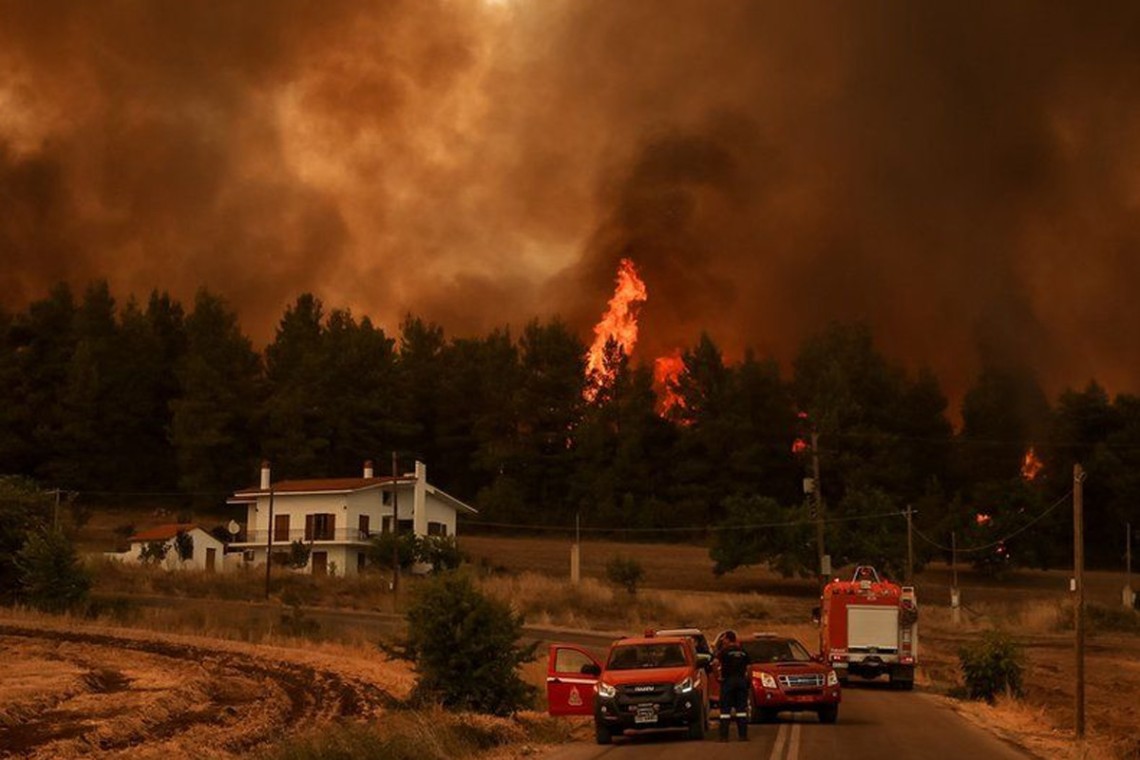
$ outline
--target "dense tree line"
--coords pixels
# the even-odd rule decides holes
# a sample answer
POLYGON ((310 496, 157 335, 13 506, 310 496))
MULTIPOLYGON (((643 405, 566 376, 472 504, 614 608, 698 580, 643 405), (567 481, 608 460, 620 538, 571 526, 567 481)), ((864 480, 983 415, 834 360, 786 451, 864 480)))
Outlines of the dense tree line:
POLYGON ((731 365, 708 334, 682 353, 684 369, 670 388, 680 401, 663 414, 651 372, 612 347, 605 361, 614 379, 585 401, 584 343, 558 319, 466 338, 448 338, 439 326, 409 315, 394 334, 305 293, 285 310, 272 342, 260 353, 242 332, 235 311, 214 293, 200 291, 189 309, 163 293, 117 305, 105 283, 94 283, 78 298, 64 285, 20 312, 0 314, 0 473, 34 477, 44 488, 63 488, 91 503, 174 497, 182 507, 217 506, 230 491, 251 484, 260 458, 272 460, 276 477, 343 476, 359 472, 362 460, 400 452, 402 469, 416 456, 429 464, 432 482, 479 506, 483 522, 528 525, 582 525, 691 539, 694 525, 713 536, 713 555, 722 571, 761 560, 793 572, 814 564, 814 537, 802 488, 813 451, 792 442, 817 433, 829 550, 835 562, 876 561, 897 571, 905 548, 902 508, 915 508, 922 558, 937 555, 954 531, 967 559, 997 569, 1012 562, 1049 566, 1069 560, 1069 505, 1055 506, 1071 488, 1072 463, 1085 465, 1090 562, 1115 566, 1123 553, 1123 523, 1140 519, 1140 397, 1110 397, 1098 384, 1065 392, 1051 405, 1032 373, 1020 367, 987 364, 965 396, 957 434, 948 420, 947 399, 930 371, 908 372, 879 353, 866 326, 836 324, 804 341, 787 374, 773 360, 749 355, 731 365), (1044 467, 1031 481, 1021 469, 1030 446, 1044 467))

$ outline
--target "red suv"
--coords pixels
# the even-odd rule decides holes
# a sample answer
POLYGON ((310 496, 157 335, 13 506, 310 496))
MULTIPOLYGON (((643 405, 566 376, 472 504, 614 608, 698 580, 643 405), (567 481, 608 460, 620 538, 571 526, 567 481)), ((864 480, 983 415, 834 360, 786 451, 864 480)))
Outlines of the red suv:
POLYGON ((594 715, 597 743, 608 744, 627 730, 686 728, 691 739, 704 738, 708 718, 707 693, 709 655, 697 654, 689 637, 653 637, 622 638, 612 643, 603 667, 587 650, 572 644, 552 644, 549 651, 547 681, 548 710, 551 715, 594 715))
POLYGON ((751 719, 754 723, 773 721, 779 712, 817 712, 821 723, 833 723, 837 720, 841 693, 837 673, 818 656, 813 656, 795 638, 762 633, 740 638, 741 645, 751 659, 749 704, 751 719))

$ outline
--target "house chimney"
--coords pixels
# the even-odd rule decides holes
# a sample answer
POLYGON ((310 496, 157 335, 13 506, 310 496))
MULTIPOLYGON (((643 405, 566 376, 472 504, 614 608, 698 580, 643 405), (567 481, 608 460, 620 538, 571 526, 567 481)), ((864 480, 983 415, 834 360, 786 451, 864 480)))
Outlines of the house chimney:
POLYGON ((270 464, 268 460, 263 460, 261 465, 260 478, 260 490, 269 490, 271 483, 271 477, 270 464))
POLYGON ((370 479, 374 477, 374 468, 372 460, 365 460, 363 467, 363 477, 366 479, 370 479))

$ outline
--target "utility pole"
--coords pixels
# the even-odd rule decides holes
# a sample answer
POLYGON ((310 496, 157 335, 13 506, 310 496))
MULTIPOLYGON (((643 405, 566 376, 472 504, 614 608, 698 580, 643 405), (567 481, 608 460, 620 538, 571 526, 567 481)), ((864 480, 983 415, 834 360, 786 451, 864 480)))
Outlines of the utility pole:
POLYGON ((400 537, 398 514, 398 472, 397 453, 392 451, 392 478, 393 484, 392 493, 393 515, 392 521, 394 538, 393 545, 393 590, 394 610, 398 611, 398 599, 400 575, 400 563, 399 559, 400 537))
POLYGON ((906 508, 907 530, 907 569, 906 578, 907 582, 913 585, 913 564, 914 560, 913 545, 913 512, 912 507, 909 503, 906 508))
POLYGON ((1074 534, 1074 590, 1076 594, 1075 605, 1076 673, 1076 710, 1075 731, 1078 742, 1083 741, 1085 733, 1085 669, 1084 665, 1085 633, 1085 602, 1083 578, 1084 562, 1083 533, 1083 484, 1086 474, 1079 463, 1074 465, 1073 506, 1074 534))
POLYGON ((1131 532, 1131 522, 1126 523, 1126 584, 1124 594, 1124 605, 1131 609, 1134 605, 1131 576, 1132 572, 1132 556, 1131 549, 1132 545, 1131 532))
POLYGON ((960 623, 960 598, 958 586, 958 579, 956 557, 957 552, 956 547, 956 532, 952 531, 951 536, 951 567, 952 575, 951 598, 951 612, 952 622, 956 625, 960 623))
POLYGON ((815 513, 816 536, 818 559, 817 572, 820 580, 821 590, 826 583, 826 577, 824 563, 826 554, 824 542, 824 522, 822 494, 820 479, 820 473, 818 447, 818 433, 813 427, 811 438, 814 500, 816 508, 815 513))
POLYGON ((272 553, 274 509, 274 490, 271 479, 269 485, 269 498, 266 549, 266 562, 265 595, 267 600, 270 596, 270 585, 272 558, 272 553))
POLYGON ((58 532, 59 526, 59 512, 61 496, 61 492, 59 488, 55 488, 54 491, 54 500, 53 523, 53 531, 58 532))

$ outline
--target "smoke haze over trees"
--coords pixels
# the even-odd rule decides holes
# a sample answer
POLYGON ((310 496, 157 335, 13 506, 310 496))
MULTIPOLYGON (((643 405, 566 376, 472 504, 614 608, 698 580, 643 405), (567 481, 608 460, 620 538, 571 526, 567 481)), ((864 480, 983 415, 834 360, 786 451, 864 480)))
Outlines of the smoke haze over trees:
MULTIPOLYGON (((1095 376, 1113 393, 1140 391, 1140 300, 1133 296, 1140 282, 1140 5, 1117 1, 1069 4, 696 2, 692 0, 398 0, 380 3, 255 0, 232 4, 0 0, 0 305, 22 311, 61 279, 77 290, 105 276, 114 292, 168 292, 188 304, 201 286, 225 298, 258 348, 271 340, 277 319, 297 292, 310 292, 388 325, 410 312, 474 342, 498 326, 563 315, 569 335, 584 336, 603 302, 619 257, 636 259, 649 287, 638 360, 697 345, 702 330, 711 330, 734 364, 750 346, 790 367, 802 342, 834 321, 866 323, 890 360, 912 372, 929 365, 956 403, 983 367, 997 373, 1030 366, 1050 397, 1095 376)), ((97 403, 86 380, 75 376, 59 410, 97 403)), ((81 361, 100 362, 97 324, 90 324, 81 361)), ((207 404, 211 378, 198 376, 192 404, 207 404)), ((277 377, 299 396, 317 380, 277 377)), ((219 431, 239 432, 246 421, 212 419, 219 431)), ((319 441, 299 456, 317 460, 332 451, 319 441)), ((207 430, 186 430, 187 408, 177 428, 205 445, 207 430)), ((89 432, 73 428, 59 434, 78 444, 89 432)), ((279 409, 268 412, 277 430, 290 422, 279 409)))
MULTIPOLYGON (((106 283, 96 282, 78 297, 62 284, 17 313, 0 313, 0 474, 32 476, 44 487, 78 492, 76 505, 154 503, 219 512, 227 495, 254 482, 259 459, 269 457, 277 478, 352 477, 367 458, 383 463, 395 449, 406 472, 414 456, 427 462, 432 483, 481 508, 480 521, 534 530, 574 524, 649 537, 712 540, 720 570, 765 559, 793 572, 814 554, 801 482, 810 471, 810 452, 793 453, 793 442, 817 430, 830 550, 837 563, 866 560, 897 569, 906 533, 899 511, 912 504, 921 532, 941 544, 956 530, 963 548, 983 546, 1031 524, 1033 529, 971 560, 997 570, 1016 562, 1050 567, 1068 561, 1071 544, 1067 496, 1076 460, 1089 470, 1085 501, 1090 562, 1119 564, 1124 522, 1140 523, 1140 397, 1109 394, 1096 382, 1049 398, 1030 370, 981 369, 965 394, 959 433, 948 423, 950 408, 934 372, 909 370, 885 357, 867 325, 834 323, 802 341, 790 366, 747 352, 742 362, 727 362, 713 334, 703 333, 680 353, 684 369, 670 387, 678 402, 663 413, 650 369, 614 349, 605 361, 616 373, 586 402, 585 345, 564 322, 532 320, 518 334, 502 327, 474 337, 451 337, 437 324, 408 314, 391 336, 371 321, 305 293, 284 308, 272 343, 256 352, 226 300, 202 289, 188 308, 165 293, 117 304, 106 283), (1042 469, 1026 468, 1030 448, 1042 469)), ((939 552, 920 542, 921 559, 939 552)))

